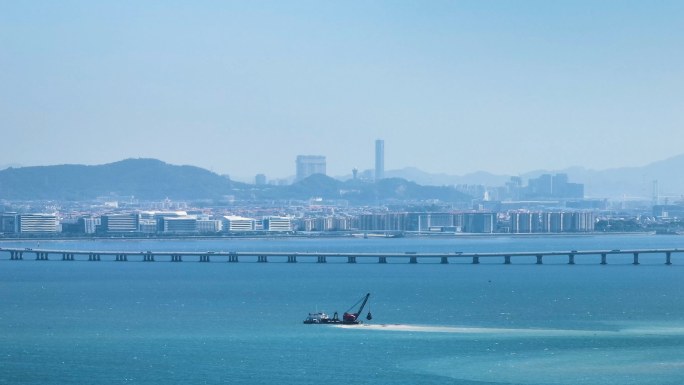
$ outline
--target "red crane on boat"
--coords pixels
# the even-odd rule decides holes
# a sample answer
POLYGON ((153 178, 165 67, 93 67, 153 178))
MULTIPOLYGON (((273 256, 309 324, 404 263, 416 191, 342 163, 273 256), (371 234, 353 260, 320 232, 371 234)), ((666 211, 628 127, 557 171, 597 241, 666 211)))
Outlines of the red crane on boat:
MULTIPOLYGON (((366 304, 371 294, 369 293, 363 297, 363 298, 353 305, 350 309, 346 311, 343 315, 342 324, 359 324, 363 322, 358 320, 359 316, 366 304), (361 304, 357 312, 353 313, 350 313, 360 302, 361 304)), ((372 318, 371 314, 369 309, 368 315, 367 313, 366 319, 371 320, 372 318)))

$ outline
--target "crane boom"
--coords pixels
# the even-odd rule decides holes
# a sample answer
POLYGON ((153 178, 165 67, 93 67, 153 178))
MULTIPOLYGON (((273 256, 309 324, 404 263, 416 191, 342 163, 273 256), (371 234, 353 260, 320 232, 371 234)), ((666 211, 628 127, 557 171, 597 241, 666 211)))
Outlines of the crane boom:
POLYGON ((360 300, 355 304, 349 310, 343 314, 343 323, 359 323, 361 322, 357 320, 359 316, 366 304, 369 298, 370 294, 369 292, 365 297, 360 300), (358 311, 354 313, 349 313, 358 303, 362 303, 358 311))
POLYGON ((357 314, 360 314, 365 306, 369 298, 370 294, 369 292, 365 297, 361 305, 357 314))

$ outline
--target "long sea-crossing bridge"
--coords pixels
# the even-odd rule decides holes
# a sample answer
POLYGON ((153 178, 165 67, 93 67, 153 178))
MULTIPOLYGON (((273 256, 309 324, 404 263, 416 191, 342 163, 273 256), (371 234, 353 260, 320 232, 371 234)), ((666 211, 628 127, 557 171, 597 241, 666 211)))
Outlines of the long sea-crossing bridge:
POLYGON ((567 257, 567 264, 574 265, 576 256, 596 256, 596 262, 604 265, 608 264, 609 255, 611 260, 627 260, 638 266, 640 255, 657 254, 664 256, 663 261, 666 265, 672 265, 672 254, 684 253, 684 249, 652 249, 557 251, 474 253, 412 253, 351 253, 317 252, 253 252, 239 251, 229 252, 219 251, 215 252, 159 251, 99 251, 11 248, 0 248, 0 254, 9 255, 9 260, 18 261, 28 259, 42 261, 56 260, 67 261, 108 261, 125 262, 129 261, 150 262, 164 261, 177 262, 192 260, 202 262, 254 262, 265 263, 276 260, 291 263, 302 261, 308 262, 327 263, 329 257, 336 261, 345 261, 350 264, 358 261, 383 263, 394 262, 416 263, 433 261, 445 264, 458 261, 479 264, 481 260, 497 260, 504 264, 510 264, 516 261, 536 257, 536 264, 543 264, 544 257, 559 256, 567 257))

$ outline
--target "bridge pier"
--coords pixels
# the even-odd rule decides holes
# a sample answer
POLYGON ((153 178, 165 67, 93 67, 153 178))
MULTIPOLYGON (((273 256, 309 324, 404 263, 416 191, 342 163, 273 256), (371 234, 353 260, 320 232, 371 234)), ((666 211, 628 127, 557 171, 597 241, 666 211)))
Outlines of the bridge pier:
POLYGON ((509 256, 504 256, 504 264, 511 264, 511 257, 509 256))
POLYGON ((208 255, 200 255, 200 259, 199 262, 210 262, 210 256, 208 255))
POLYGON ((348 258, 348 262, 346 263, 357 263, 355 255, 354 257, 350 256, 348 258))
POLYGON ((478 264, 480 263, 479 258, 478 256, 474 256, 472 262, 472 264, 478 264))
POLYGON ((419 263, 417 261, 417 257, 410 257, 410 259, 409 263, 411 264, 415 264, 419 263))
POLYGON ((449 257, 441 257, 441 262, 439 263, 443 264, 447 264, 449 263, 448 258, 449 257))
POLYGON ((239 262, 238 260, 238 256, 236 255, 229 255, 228 260, 228 262, 239 262))
POLYGON ((666 263, 664 264, 669 265, 673 264, 671 262, 671 252, 666 252, 666 263))
POLYGON ((606 265, 607 263, 607 255, 606 253, 602 253, 601 256, 601 263, 599 264, 603 265, 606 265))
POLYGON ((288 256, 288 258, 287 262, 290 263, 295 263, 297 262, 296 255, 290 255, 292 256, 288 256))
POLYGON ((258 256, 258 261, 256 262, 264 263, 268 262, 267 256, 258 256))
POLYGON ((537 260, 536 264, 543 264, 542 257, 543 259, 543 255, 538 255, 536 256, 537 260))
POLYGON ((23 252, 17 251, 12 251, 10 252, 11 260, 23 260, 23 252))
POLYGON ((36 260, 49 260, 48 253, 38 252, 36 252, 36 260))
POLYGON ((381 257, 379 257, 378 263, 387 263, 387 258, 383 256, 381 257))
MULTIPOLYGON (((171 261, 174 262, 182 262, 182 256, 179 254, 173 254, 175 255, 171 255, 171 261)), ((147 260, 154 261, 154 259, 153 255, 148 256, 152 259, 149 259, 147 260)))
POLYGON ((575 263, 574 259, 575 255, 576 254, 569 254, 569 260, 568 264, 570 265, 574 265, 575 263))
POLYGON ((634 256, 634 260, 633 265, 639 265, 638 256, 639 258, 639 253, 635 253, 633 254, 634 256))
POLYGON ((14 251, 10 251, 10 258, 11 256, 10 260, 15 260, 15 253, 14 251))

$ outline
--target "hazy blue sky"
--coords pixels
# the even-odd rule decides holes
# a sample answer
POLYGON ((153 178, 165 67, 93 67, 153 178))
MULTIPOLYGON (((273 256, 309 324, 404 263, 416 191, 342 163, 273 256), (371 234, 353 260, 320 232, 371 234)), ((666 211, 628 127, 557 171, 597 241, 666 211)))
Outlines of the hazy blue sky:
POLYGON ((373 168, 374 139, 386 139, 386 169, 414 166, 432 172, 459 174, 480 170, 515 174, 539 168, 551 169, 577 165, 595 168, 641 165, 684 152, 684 1, 431 1, 391 1, 160 2, 144 1, 0 1, 0 162, 30 165, 72 163, 98 164, 130 157, 152 157, 176 164, 192 164, 235 175, 264 173, 271 177, 293 175, 296 154, 326 154, 330 175, 347 174, 352 167, 373 168))

